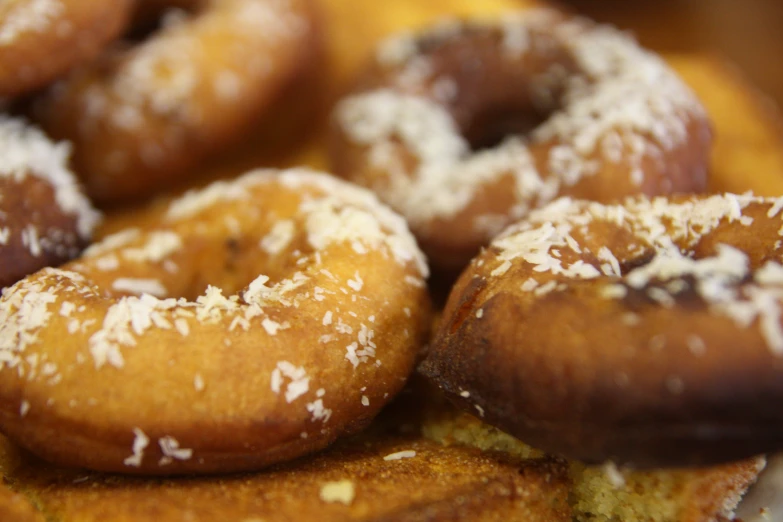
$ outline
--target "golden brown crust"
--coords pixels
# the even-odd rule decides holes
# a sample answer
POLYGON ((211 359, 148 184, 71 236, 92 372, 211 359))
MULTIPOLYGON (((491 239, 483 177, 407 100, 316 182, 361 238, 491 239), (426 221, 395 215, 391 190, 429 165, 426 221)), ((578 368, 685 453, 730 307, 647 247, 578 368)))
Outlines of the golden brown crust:
POLYGON ((783 444, 783 423, 777 405, 783 395, 783 350, 779 311, 780 214, 778 201, 726 195, 648 201, 641 198, 616 206, 563 201, 531 214, 531 220, 508 230, 474 261, 455 286, 423 370, 460 406, 540 449, 593 463, 610 460, 642 466, 671 466, 727 462, 777 449, 783 444))
POLYGON ((99 0, 9 0, 0 4, 0 97, 13 97, 44 87, 76 66, 89 62, 112 40, 117 37, 126 26, 133 0, 118 0, 110 2, 99 0))
POLYGON ((171 204, 161 223, 150 229, 130 229, 107 238, 61 270, 46 269, 12 286, 0 300, 0 396, 0 426, 10 437, 37 454, 58 463, 126 473, 166 474, 254 469, 324 447, 340 436, 362 429, 404 384, 429 328, 426 265, 402 219, 380 204, 373 195, 329 176, 305 171, 262 171, 187 195, 171 204))
MULTIPOLYGON (((759 458, 706 468, 637 470, 606 466, 588 466, 571 460, 565 466, 569 482, 568 502, 572 509, 574 521, 609 522, 620 520, 627 522, 714 522, 717 516, 731 516, 741 496, 755 480, 763 463, 759 458)), ((499 452, 522 462, 531 462, 542 458, 542 452, 487 424, 470 415, 433 403, 425 415, 421 428, 426 437, 447 445, 460 445, 478 448, 487 452, 499 452)))
POLYGON ((334 447, 310 458, 275 467, 260 473, 218 477, 156 480, 118 477, 83 471, 52 468, 33 458, 22 456, 23 465, 7 477, 38 500, 52 520, 59 522, 83 521, 142 522, 180 520, 185 512, 193 522, 217 520, 251 520, 286 521, 304 520, 385 522, 390 521, 500 521, 522 516, 532 522, 571 522, 571 513, 566 502, 568 483, 564 478, 565 469, 545 460, 521 464, 498 455, 464 447, 445 447, 417 436, 374 433, 338 443, 334 447), (398 459, 383 459, 401 452, 411 456, 398 459), (338 493, 329 495, 328 487, 336 487, 338 493))
POLYGON ((336 107, 332 154, 336 172, 373 190, 407 217, 434 266, 457 271, 506 224, 561 195, 604 201, 636 193, 655 194, 704 191, 711 134, 705 112, 690 92, 660 60, 612 30, 550 11, 540 10, 503 17, 498 22, 444 23, 414 36, 405 33, 382 43, 352 92, 336 107))
POLYGON ((74 167, 83 180, 91 197, 100 201, 126 200, 150 195, 185 179, 210 155, 239 140, 296 78, 311 68, 321 42, 317 17, 311 0, 236 0, 220 1, 208 0, 188 19, 169 18, 169 22, 148 40, 128 49, 115 49, 90 66, 79 69, 40 99, 32 112, 49 134, 74 142, 74 167))

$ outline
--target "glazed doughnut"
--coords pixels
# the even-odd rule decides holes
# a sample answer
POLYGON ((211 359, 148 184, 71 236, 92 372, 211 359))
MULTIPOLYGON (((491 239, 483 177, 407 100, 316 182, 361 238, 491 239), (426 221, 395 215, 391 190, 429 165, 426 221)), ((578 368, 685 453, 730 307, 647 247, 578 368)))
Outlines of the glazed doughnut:
POLYGON ((412 368, 429 322, 425 261, 403 219, 378 202, 372 194, 331 177, 306 171, 251 172, 231 183, 221 182, 172 202, 158 227, 126 230, 105 238, 63 269, 45 269, 9 287, 0 300, 0 427, 16 443, 55 463, 123 473, 144 474, 223 472, 257 468, 322 448, 340 436, 362 429, 403 385, 412 368))
POLYGON ((460 406, 534 447, 590 463, 612 460, 621 464, 658 467, 717 464, 783 448, 783 326, 780 315, 783 298, 782 200, 726 195, 647 199, 642 197, 613 205, 560 199, 507 229, 467 268, 450 295, 441 324, 422 370, 460 406))
POLYGON ((0 3, 0 97, 14 97, 45 86, 75 66, 92 60, 106 44, 119 35, 126 25, 133 0, 116 0, 109 2, 102 0, 8 0, 0 3))
POLYGON ((631 38, 615 29, 547 10, 534 10, 508 15, 497 22, 446 22, 418 35, 402 34, 383 42, 355 89, 337 105, 334 115, 333 166, 338 174, 376 191, 382 199, 405 216, 433 265, 450 270, 461 269, 478 250, 509 223, 562 194, 601 202, 638 193, 698 192, 704 190, 711 133, 704 109, 689 89, 660 58, 640 48, 631 38))
POLYGON ((0 115, 0 289, 43 267, 57 265, 78 255, 88 242, 100 217, 83 194, 67 164, 70 149, 67 143, 52 143, 45 135, 22 119, 0 115))
POLYGON ((89 195, 100 202, 145 196, 187 177, 207 156, 236 141, 254 124, 285 86, 310 65, 316 44, 315 23, 310 0, 205 0, 191 2, 197 6, 192 16, 181 9, 170 11, 164 16, 160 30, 138 45, 106 54, 99 62, 80 69, 54 86, 32 111, 49 134, 74 142, 74 169, 84 181, 89 195))

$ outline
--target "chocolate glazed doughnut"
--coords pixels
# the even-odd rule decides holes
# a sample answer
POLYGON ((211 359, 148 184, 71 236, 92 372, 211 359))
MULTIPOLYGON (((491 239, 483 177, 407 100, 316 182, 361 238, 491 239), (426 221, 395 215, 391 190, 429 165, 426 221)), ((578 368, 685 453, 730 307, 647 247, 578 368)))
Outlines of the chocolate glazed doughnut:
POLYGON ((704 190, 711 133, 704 109, 692 93, 660 58, 646 51, 620 31, 545 9, 509 14, 497 22, 447 22, 417 35, 403 34, 383 42, 353 91, 337 105, 334 115, 332 158, 336 173, 372 189, 405 216, 432 263, 439 268, 457 270, 506 225, 560 195, 603 201, 639 193, 655 195, 677 192, 698 192, 704 190))
POLYGON ((422 371, 444 390, 453 402, 536 448, 591 463, 611 460, 624 464, 661 467, 716 464, 783 449, 783 326, 780 313, 783 302, 783 277, 781 232, 783 200, 728 195, 630 200, 619 206, 563 199, 530 214, 529 219, 510 227, 470 264, 454 288, 422 371))

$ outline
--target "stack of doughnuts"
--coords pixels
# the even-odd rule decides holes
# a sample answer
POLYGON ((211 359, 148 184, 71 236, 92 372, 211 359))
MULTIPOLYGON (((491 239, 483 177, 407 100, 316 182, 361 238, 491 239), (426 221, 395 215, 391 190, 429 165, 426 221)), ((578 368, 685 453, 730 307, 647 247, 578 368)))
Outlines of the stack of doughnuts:
MULTIPOLYGON (((705 112, 693 94, 664 63, 615 30, 544 9, 503 18, 499 23, 449 21, 419 33, 395 36, 383 42, 353 90, 334 109, 332 155, 337 173, 372 189, 405 216, 437 272, 459 271, 470 261, 451 292, 421 370, 457 408, 523 441, 525 459, 548 453, 587 463, 655 470, 745 461, 720 480, 640 471, 624 487, 643 492, 640 500, 601 506, 607 484, 574 467, 576 518, 634 520, 653 515, 645 495, 666 496, 664 483, 679 491, 704 479, 723 485, 703 516, 729 515, 764 462, 755 456, 780 449, 783 439, 783 420, 777 406, 783 398, 783 329, 780 317, 780 202, 744 196, 667 196, 705 191, 711 132, 705 112), (584 503, 578 493, 587 491, 595 497, 584 503)), ((457 441, 495 449, 481 423, 438 419, 424 425, 438 440, 457 441)), ((678 502, 672 502, 662 520, 671 520, 678 502)))
MULTIPOLYGON (((313 61, 320 38, 311 0, 146 0, 119 3, 109 16, 83 2, 32 0, 0 7, 0 68, 24 54, 3 55, 4 35, 27 50, 36 34, 42 45, 74 36, 69 54, 32 69, 17 68, 13 89, 0 82, 0 96, 30 96, 12 109, 29 111, 43 131, 16 117, 0 116, 0 429, 15 444, 52 464, 131 476, 200 475, 267 469, 323 450, 340 439, 340 455, 414 376, 409 392, 424 408, 414 424, 428 441, 410 442, 425 455, 444 456, 452 467, 473 449, 440 452, 436 445, 476 446, 487 453, 473 460, 515 488, 509 514, 544 520, 703 521, 729 516, 765 464, 764 455, 783 449, 783 260, 783 199, 706 193, 712 128, 702 103, 663 61, 618 30, 551 9, 514 12, 493 20, 451 20, 384 39, 345 95, 333 104, 327 138, 334 175, 306 168, 258 169, 132 209, 128 225, 89 244, 99 217, 89 199, 105 205, 153 196, 196 175, 199 165, 246 134, 313 61), (429 276, 453 283, 443 310, 434 318, 429 276), (536 505, 524 505, 523 480, 507 475, 514 466, 536 487, 536 505), (71 33, 91 24, 102 28, 82 39, 71 33), (142 42, 140 26, 156 26, 142 42)), ((362 459, 372 462, 380 448, 396 448, 383 462, 415 458, 416 451, 381 442, 384 429, 364 437, 362 459)), ((333 483, 320 496, 351 504, 355 488, 333 483)), ((454 511, 457 520, 480 512, 477 506, 454 511)))

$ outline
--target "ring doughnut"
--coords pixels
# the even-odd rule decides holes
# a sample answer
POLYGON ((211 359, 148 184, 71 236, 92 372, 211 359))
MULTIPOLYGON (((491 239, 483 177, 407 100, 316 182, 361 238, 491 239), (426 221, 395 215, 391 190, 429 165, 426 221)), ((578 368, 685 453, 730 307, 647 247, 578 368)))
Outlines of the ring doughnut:
POLYGON ((125 27, 132 4, 132 0, 117 0, 109 2, 102 0, 9 0, 0 3, 0 97, 14 97, 45 86, 78 64, 85 63, 97 56, 100 50, 120 33, 125 27))
POLYGON ((783 278, 781 230, 783 199, 729 195, 640 198, 613 205, 560 199, 507 229, 466 270, 451 293, 431 351, 421 367, 453 401, 535 448, 591 463, 610 461, 642 467, 660 467, 719 464, 783 448, 783 325, 780 314, 783 303, 783 278))
POLYGON ((704 191, 711 132, 704 109, 689 89, 660 58, 640 48, 632 39, 615 29, 548 10, 532 10, 506 16, 498 22, 444 23, 418 35, 402 34, 383 42, 353 91, 337 105, 334 115, 332 154, 334 171, 379 193, 382 199, 405 216, 432 264, 444 269, 459 270, 506 225, 561 195, 604 201, 644 192, 649 195, 704 191))
POLYGON ((52 88, 34 107, 33 113, 49 135, 74 142, 74 169, 84 181, 89 196, 101 202, 146 196, 185 178, 210 155, 241 138, 286 86, 311 64, 316 44, 314 15, 310 0, 204 0, 196 3, 195 11, 191 16, 181 9, 169 11, 163 18, 160 29, 138 45, 106 54, 101 61, 78 70, 52 88))
POLYGON ((23 447, 54 463, 132 474, 163 474, 221 472, 252 469, 312 452, 364 427, 403 385, 412 368, 429 323, 424 259, 403 219, 384 206, 371 193, 323 174, 294 170, 252 172, 232 182, 219 182, 172 202, 158 227, 128 230, 109 236, 62 269, 45 269, 11 286, 0 300, 0 429, 23 447))
POLYGON ((57 265, 78 255, 88 242, 99 217, 77 184, 76 179, 66 165, 70 149, 67 143, 54 144, 42 133, 21 119, 0 115, 0 202, 0 289, 44 267, 57 265))

